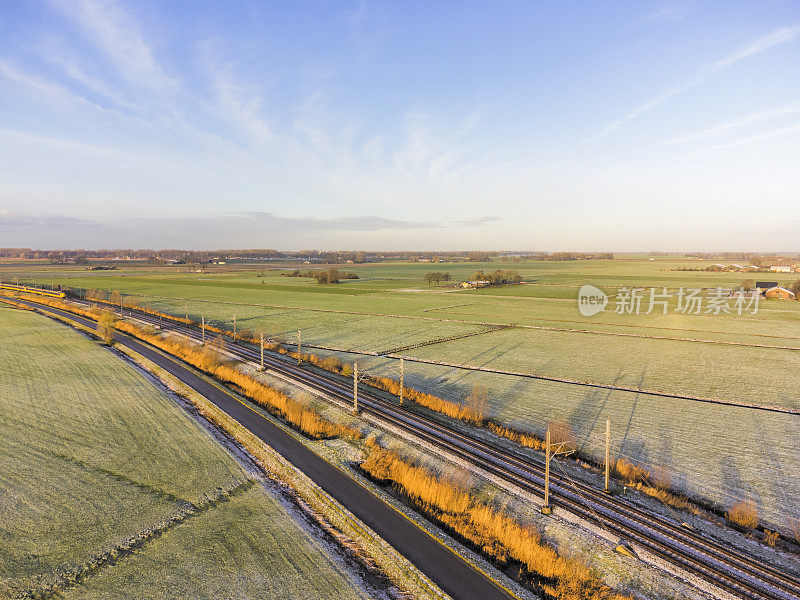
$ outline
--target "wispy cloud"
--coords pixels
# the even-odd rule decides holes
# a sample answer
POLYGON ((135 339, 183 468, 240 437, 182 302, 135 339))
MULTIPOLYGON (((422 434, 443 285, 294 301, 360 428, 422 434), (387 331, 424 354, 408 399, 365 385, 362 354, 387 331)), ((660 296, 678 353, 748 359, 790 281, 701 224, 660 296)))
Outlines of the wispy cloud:
POLYGON ((682 155, 684 157, 694 156, 753 144, 778 137, 781 137, 800 130, 800 122, 793 125, 754 135, 745 137, 726 143, 711 146, 688 152, 682 155))
POLYGON ((155 165, 169 169, 203 173, 207 172, 192 165, 186 165, 171 161, 156 155, 131 152, 110 147, 76 141, 72 139, 38 135, 14 130, 0 128, 0 141, 17 147, 24 144, 36 147, 40 150, 45 147, 62 151, 70 155, 82 155, 122 162, 155 165))
POLYGON ((685 6, 665 6, 654 11, 641 18, 638 22, 639 25, 656 22, 678 22, 686 18, 690 11, 685 6))
POLYGON ((65 227, 77 229, 83 233, 97 226, 97 222, 89 219, 84 219, 60 215, 45 215, 41 216, 16 214, 6 209, 0 209, 0 230, 9 233, 19 230, 26 230, 32 228, 40 228, 57 229, 65 227))
POLYGON ((103 108, 76 94, 64 87, 54 83, 46 81, 35 75, 25 72, 13 64, 6 60, 0 59, 0 76, 8 80, 24 86, 34 93, 34 97, 38 99, 46 99, 72 105, 79 104, 90 105, 96 108, 103 108))
POLYGON ((88 74, 80 67, 76 61, 67 59, 59 55, 48 57, 63 69, 64 72, 69 78, 78 83, 88 90, 123 108, 133 111, 139 111, 140 107, 126 99, 122 93, 113 89, 106 83, 97 77, 93 77, 88 74))
POLYGON ((800 23, 790 26, 784 27, 756 39, 739 50, 701 69, 699 74, 685 84, 675 87, 635 108, 621 118, 612 122, 585 142, 589 143, 598 141, 619 128, 672 98, 707 82, 715 75, 728 69, 743 60, 763 52, 776 46, 790 42, 800 37, 800 23))
POLYGON ((247 136, 252 140, 261 141, 269 139, 273 137, 272 127, 263 116, 263 108, 264 102, 262 96, 250 87, 241 84, 236 81, 229 66, 221 69, 215 69, 211 79, 218 110, 223 117, 232 121, 247 136))
POLYGON ((755 123, 797 113, 800 112, 800 103, 796 103, 768 111, 748 115, 740 119, 710 128, 705 129, 655 144, 652 147, 657 147, 688 142, 724 134, 741 127, 755 123))
POLYGON ((103 106, 68 88, 25 71, 5 59, 0 58, 0 77, 17 84, 27 89, 31 100, 38 102, 45 102, 59 109, 68 109, 85 108, 119 117, 125 117, 123 113, 116 109, 103 106))
POLYGON ((406 117, 403 131, 405 135, 404 142, 392 156, 394 166, 408 173, 435 178, 445 178, 451 176, 460 168, 468 168, 464 161, 471 148, 470 137, 480 122, 483 115, 479 109, 474 108, 466 113, 451 115, 440 114, 435 116, 418 111, 412 111, 406 117))
POLYGON ((383 12, 379 3, 368 3, 363 0, 359 0, 356 7, 350 15, 349 20, 350 36, 358 59, 362 60, 374 54, 389 34, 388 18, 383 12))
POLYGON ((103 51, 108 60, 114 65, 122 78, 152 91, 172 91, 178 86, 178 80, 168 75, 155 59, 153 49, 145 40, 138 23, 121 5, 112 0, 50 0, 51 4, 59 10, 63 15, 76 23, 90 41, 103 51))
POLYGON ((794 25, 783 27, 757 39, 752 42, 738 51, 710 65, 707 69, 709 73, 715 73, 729 68, 738 62, 746 58, 753 56, 776 46, 790 42, 800 36, 800 24, 794 24, 794 25))

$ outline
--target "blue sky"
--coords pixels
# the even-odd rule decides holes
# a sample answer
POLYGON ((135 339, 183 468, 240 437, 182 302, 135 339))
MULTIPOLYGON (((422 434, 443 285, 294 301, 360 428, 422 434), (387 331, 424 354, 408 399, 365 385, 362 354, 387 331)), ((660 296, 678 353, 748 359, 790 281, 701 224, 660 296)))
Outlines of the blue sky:
POLYGON ((132 2, 108 0, 5 0, 0 7, 0 246, 51 247, 273 247, 280 248, 640 250, 798 250, 800 218, 800 2, 344 2, 132 2))

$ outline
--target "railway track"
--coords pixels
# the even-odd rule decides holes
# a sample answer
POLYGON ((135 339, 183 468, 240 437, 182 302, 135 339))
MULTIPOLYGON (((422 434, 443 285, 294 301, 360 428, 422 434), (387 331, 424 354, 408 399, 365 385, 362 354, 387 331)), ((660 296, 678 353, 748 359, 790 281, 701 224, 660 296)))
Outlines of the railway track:
MULTIPOLYGON (((592 487, 551 472, 551 494, 557 498, 555 505, 606 530, 624 541, 692 574, 736 597, 751 600, 800 600, 800 580, 731 547, 687 529, 663 516, 641 509, 592 487)), ((410 412, 373 394, 362 383, 363 389, 358 392, 360 409, 379 419, 528 492, 541 497, 544 485, 544 466, 531 459, 410 412)), ((352 403, 352 386, 334 377, 296 366, 265 351, 264 361, 266 367, 345 403, 352 403)), ((134 309, 131 314, 140 320, 180 333, 197 340, 203 336, 198 328, 169 322, 134 309)), ((259 350, 241 344, 229 345, 228 351, 244 360, 259 363, 259 350)))

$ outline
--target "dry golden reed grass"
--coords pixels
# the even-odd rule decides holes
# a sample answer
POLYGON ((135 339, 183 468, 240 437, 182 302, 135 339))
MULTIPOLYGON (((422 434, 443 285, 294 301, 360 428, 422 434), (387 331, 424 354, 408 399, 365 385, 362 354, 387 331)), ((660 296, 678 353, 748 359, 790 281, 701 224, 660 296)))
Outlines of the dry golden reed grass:
POLYGON ((501 562, 515 561, 521 564, 530 576, 534 589, 550 598, 562 600, 621 600, 628 597, 616 592, 607 586, 592 569, 577 559, 563 557, 541 540, 541 536, 533 527, 521 523, 509 515, 479 499, 475 493, 453 479, 448 479, 402 457, 398 453, 382 448, 369 440, 367 457, 361 467, 375 479, 392 483, 427 515, 442 523, 479 548, 486 555, 501 562))
POLYGON ((775 547, 780 535, 778 531, 773 531, 765 530, 765 543, 771 547, 775 547))
POLYGON ((304 405, 282 392, 270 387, 239 370, 234 362, 225 359, 218 346, 206 348, 190 345, 183 341, 167 338, 147 332, 143 328, 128 322, 118 322, 117 328, 162 349, 222 381, 235 385, 243 394, 271 412, 280 416, 305 434, 316 439, 336 437, 349 438, 359 438, 362 432, 353 428, 335 423, 323 417, 313 409, 304 405))
POLYGON ((116 317, 110 310, 104 310, 97 318, 97 333, 104 343, 109 344, 113 342, 114 336, 116 317))
POLYGON ((612 466, 613 472, 629 486, 669 506, 695 514, 703 513, 698 505, 687 498, 668 489, 670 484, 670 478, 668 473, 661 468, 654 473, 640 465, 636 465, 621 457, 612 466))
POLYGON ((746 501, 739 501, 732 506, 725 514, 726 518, 732 523, 746 530, 753 530, 758 524, 758 513, 754 504, 746 501))

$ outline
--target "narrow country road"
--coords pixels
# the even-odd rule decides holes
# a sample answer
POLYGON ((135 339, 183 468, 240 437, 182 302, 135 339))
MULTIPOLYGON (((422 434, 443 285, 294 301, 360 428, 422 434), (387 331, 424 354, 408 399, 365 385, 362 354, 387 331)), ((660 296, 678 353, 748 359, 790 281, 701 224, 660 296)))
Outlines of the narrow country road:
MULTIPOLYGON (((508 600, 515 597, 378 497, 367 490, 346 474, 320 457, 291 435, 245 404, 211 383, 177 360, 166 356, 132 337, 117 333, 117 342, 140 354, 179 379, 227 413, 289 461, 391 545, 455 600, 508 600)), ((94 328, 97 324, 80 316, 50 307, 38 307, 94 328)))

